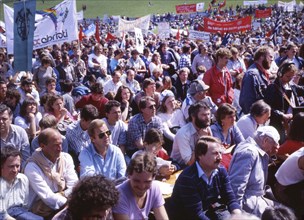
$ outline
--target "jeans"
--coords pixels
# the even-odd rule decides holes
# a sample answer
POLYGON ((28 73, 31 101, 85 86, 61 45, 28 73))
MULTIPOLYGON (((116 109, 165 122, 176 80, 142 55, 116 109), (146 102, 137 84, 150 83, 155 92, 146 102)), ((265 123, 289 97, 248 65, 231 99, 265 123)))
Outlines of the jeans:
POLYGON ((22 207, 18 206, 16 206, 9 208, 7 211, 8 214, 13 217, 17 220, 44 220, 44 218, 28 211, 28 210, 22 207))

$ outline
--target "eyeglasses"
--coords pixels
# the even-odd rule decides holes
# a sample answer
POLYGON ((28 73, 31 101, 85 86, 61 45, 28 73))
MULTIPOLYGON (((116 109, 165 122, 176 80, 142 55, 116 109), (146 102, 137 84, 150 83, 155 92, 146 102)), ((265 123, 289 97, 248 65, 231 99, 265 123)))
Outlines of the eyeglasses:
POLYGON ((157 107, 156 106, 155 104, 147 107, 146 108, 152 109, 151 110, 157 107))
POLYGON ((98 137, 101 139, 104 138, 105 135, 110 136, 111 135, 111 131, 109 130, 107 130, 107 131, 99 133, 98 137))

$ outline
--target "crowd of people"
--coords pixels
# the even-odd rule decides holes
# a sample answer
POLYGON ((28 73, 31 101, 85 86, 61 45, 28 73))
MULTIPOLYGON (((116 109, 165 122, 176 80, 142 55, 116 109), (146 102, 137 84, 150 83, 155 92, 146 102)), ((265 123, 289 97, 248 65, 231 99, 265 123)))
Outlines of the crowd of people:
MULTIPOLYGON (((81 41, 75 41, 51 46, 34 51, 32 72, 14 72, 13 57, 0 47, 0 114, 1 138, 0 219, 146 219, 152 217, 158 220, 169 219, 221 219, 234 218, 271 219, 279 215, 285 215, 290 219, 303 218, 304 190, 304 66, 304 35, 303 10, 298 13, 284 11, 276 6, 272 6, 274 19, 281 19, 285 22, 272 39, 267 34, 276 24, 270 19, 264 19, 258 30, 232 34, 229 39, 219 33, 211 35, 209 42, 190 40, 186 34, 179 39, 174 36, 164 40, 153 34, 145 35, 143 54, 138 51, 131 34, 123 44, 121 39, 96 41, 94 37, 86 37, 81 41), (183 170, 176 180, 171 197, 164 200, 159 186, 154 180, 167 179, 183 170)), ((254 7, 231 9, 213 15, 219 19, 226 20, 252 13, 254 7)), ((162 20, 174 20, 172 15, 160 19, 153 16, 153 25, 162 20)), ((195 30, 201 24, 192 22, 188 24, 186 19, 181 21, 195 30)), ((171 25, 180 25, 181 20, 177 18, 171 25)))

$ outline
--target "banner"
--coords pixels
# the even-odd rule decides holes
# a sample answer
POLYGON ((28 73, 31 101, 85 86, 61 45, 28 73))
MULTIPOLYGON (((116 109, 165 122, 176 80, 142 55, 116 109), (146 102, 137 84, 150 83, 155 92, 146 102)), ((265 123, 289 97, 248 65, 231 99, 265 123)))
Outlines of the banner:
POLYGON ((189 4, 177 5, 175 6, 176 10, 176 13, 179 14, 183 13, 187 13, 202 12, 204 8, 204 2, 200 3, 194 4, 189 4))
POLYGON ((205 42, 209 42, 210 40, 210 34, 206 32, 198 31, 190 30, 189 33, 189 37, 190 39, 199 40, 203 40, 205 42))
MULTIPOLYGON (((42 48, 51 45, 59 43, 69 42, 78 39, 78 34, 76 12, 76 4, 75 0, 66 0, 52 8, 41 11, 36 11, 35 20, 34 45, 34 49, 42 48)), ((4 4, 4 10, 7 38, 7 49, 9 54, 12 54, 14 50, 13 47, 13 41, 14 17, 14 13, 13 9, 8 6, 4 4)))
POLYGON ((258 18, 266 18, 271 17, 272 11, 272 9, 270 8, 266 8, 268 9, 262 10, 256 9, 255 12, 255 17, 258 18))
POLYGON ((32 67, 33 42, 34 36, 35 10, 36 12, 36 1, 24 1, 20 2, 15 2, 14 5, 14 71, 31 71, 32 67))
POLYGON ((83 10, 82 10, 78 12, 77 13, 76 18, 77 16, 77 21, 79 21, 83 20, 84 16, 83 10))
POLYGON ((7 46, 6 42, 6 38, 1 32, 0 35, 0 48, 6 48, 7 46))
POLYGON ((134 28, 135 35, 136 49, 137 49, 139 53, 143 53, 144 45, 144 41, 142 33, 142 30, 138 28, 134 28))
POLYGON ((296 6, 296 1, 294 0, 290 2, 286 2, 278 1, 278 7, 283 7, 284 11, 292 12, 293 11, 295 6, 296 6))
POLYGON ((93 24, 91 24, 87 27, 88 28, 83 31, 86 36, 89 37, 95 34, 96 30, 96 28, 95 24, 91 23, 93 24))
POLYGON ((142 17, 132 21, 128 21, 121 18, 119 18, 118 27, 118 31, 123 32, 134 31, 134 28, 138 28, 144 30, 148 30, 149 28, 150 19, 150 15, 148 15, 143 17, 142 17))
POLYGON ((206 32, 214 33, 217 32, 228 32, 232 33, 242 31, 251 30, 251 16, 248 16, 243 18, 232 21, 226 22, 221 22, 210 19, 206 17, 204 17, 204 26, 203 30, 206 32))
POLYGON ((170 26, 168 22, 162 22, 158 23, 158 35, 160 39, 163 39, 170 38, 170 35, 171 31, 170 26))

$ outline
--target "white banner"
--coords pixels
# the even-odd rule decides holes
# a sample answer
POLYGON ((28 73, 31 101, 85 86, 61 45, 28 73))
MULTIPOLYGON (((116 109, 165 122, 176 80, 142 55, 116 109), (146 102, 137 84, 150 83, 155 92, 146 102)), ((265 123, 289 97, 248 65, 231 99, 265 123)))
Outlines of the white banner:
POLYGON ((203 12, 204 6, 204 2, 200 2, 202 3, 197 3, 196 6, 196 11, 199 12, 203 12))
POLYGON ((144 46, 144 42, 143 35, 141 29, 138 28, 134 28, 135 33, 136 49, 137 49, 139 53, 143 53, 144 46))
POLYGON ((192 39, 199 40, 203 40, 205 42, 209 42, 210 40, 210 33, 199 31, 190 30, 189 33, 189 38, 192 39))
POLYGON ((278 7, 283 7, 284 9, 284 11, 292 12, 294 10, 294 6, 296 6, 296 1, 294 0, 290 2, 286 2, 278 1, 278 7))
POLYGON ((158 23, 158 35, 160 39, 163 39, 170 38, 170 32, 171 34, 170 26, 168 22, 162 22, 158 23))
POLYGON ((246 6, 255 5, 259 5, 260 4, 259 1, 243 1, 243 5, 246 6))
MULTIPOLYGON (((59 43, 69 42, 78 39, 77 19, 76 14, 76 4, 75 0, 66 0, 52 8, 43 11, 42 16, 35 16, 35 21, 34 44, 34 49, 42 48, 51 45, 59 43)), ((6 28, 7 40, 7 49, 9 54, 13 54, 13 43, 14 13, 13 9, 8 6, 4 4, 4 12, 6 28)))
POLYGON ((6 38, 1 32, 0 35, 0 48, 6 48, 7 47, 6 42, 6 38))
POLYGON ((118 31, 123 32, 134 31, 134 28, 138 28, 144 30, 148 30, 149 28, 150 19, 150 15, 148 15, 143 17, 142 17, 132 21, 128 21, 121 18, 119 18, 118 27, 118 31))
POLYGON ((79 21, 83 20, 84 16, 83 10, 82 10, 78 12, 77 13, 77 21, 79 21))

